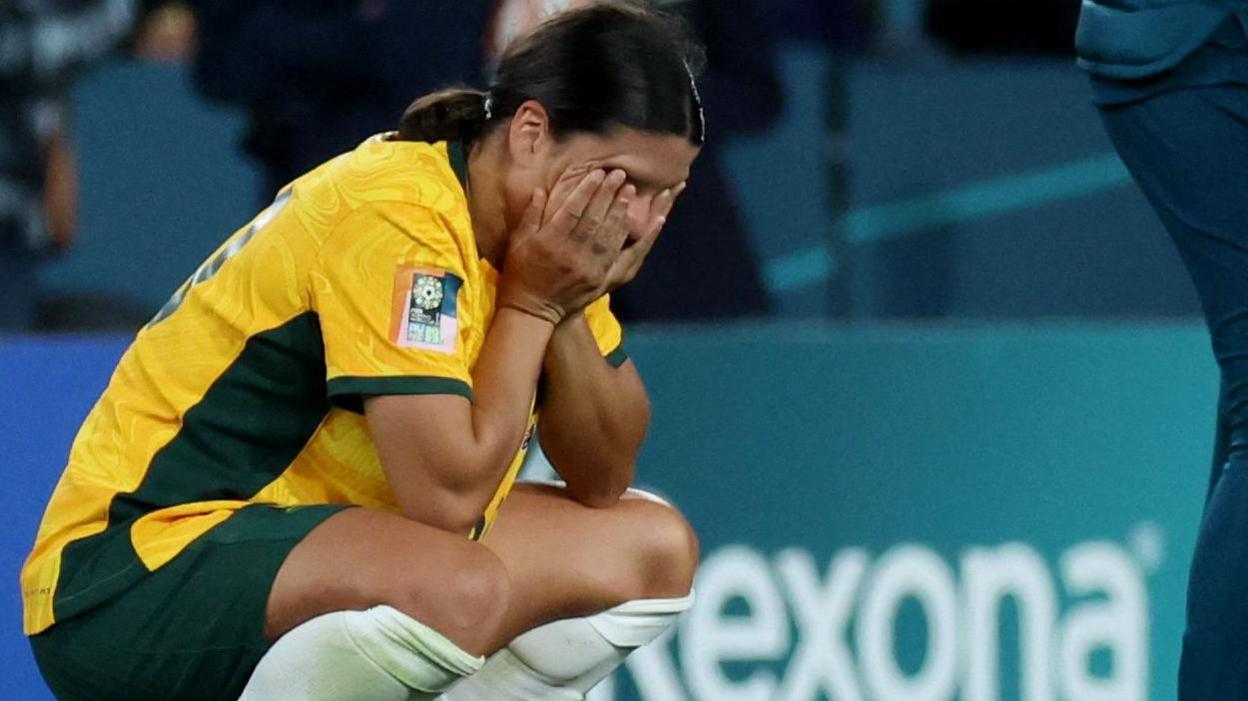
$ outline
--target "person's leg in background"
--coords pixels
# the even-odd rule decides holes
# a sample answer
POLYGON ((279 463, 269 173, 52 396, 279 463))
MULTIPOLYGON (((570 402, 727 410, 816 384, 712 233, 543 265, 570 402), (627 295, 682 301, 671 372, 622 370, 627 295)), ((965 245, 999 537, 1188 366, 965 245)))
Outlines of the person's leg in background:
POLYGON ((28 332, 34 328, 36 317, 38 256, 20 248, 0 246, 0 335, 28 332))
POLYGON ((1228 460, 1230 437, 1230 432, 1227 420, 1227 384, 1225 379, 1220 383, 1219 398, 1216 411, 1216 425, 1213 456, 1206 494, 1206 505, 1212 497, 1228 460))
POLYGON ((1189 578, 1186 627, 1180 671, 1180 697, 1183 701, 1248 698, 1248 568, 1248 85, 1223 85, 1174 90, 1121 106, 1102 108, 1101 115, 1117 150, 1172 237, 1190 273, 1201 300, 1222 378, 1215 463, 1189 578))

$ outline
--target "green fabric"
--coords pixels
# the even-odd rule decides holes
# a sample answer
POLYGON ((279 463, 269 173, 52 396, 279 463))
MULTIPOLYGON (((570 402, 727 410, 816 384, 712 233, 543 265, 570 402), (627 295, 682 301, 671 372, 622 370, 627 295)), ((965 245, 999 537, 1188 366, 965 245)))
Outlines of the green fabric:
POLYGON ((448 155, 451 166, 462 188, 467 192, 468 186, 468 170, 466 148, 464 143, 460 141, 452 141, 447 144, 448 155))
POLYGON ((619 368, 629 359, 628 355, 622 345, 606 355, 605 359, 612 367, 619 368))
POLYGON ((1173 67, 1198 48, 1232 11, 1212 0, 1084 0, 1076 36, 1076 45, 1080 66, 1099 76, 1117 79, 1137 79, 1155 75, 1173 67))
POLYGON ((234 699, 239 696, 256 664, 269 647, 262 634, 268 595, 277 572, 294 546, 328 517, 347 507, 339 504, 281 508, 259 505, 246 507, 199 538, 172 561, 103 604, 30 638, 37 662, 51 689, 60 700, 128 701, 234 699))
POLYGON ((368 377, 339 377, 328 382, 328 393, 336 406, 358 413, 362 412, 362 396, 419 395, 447 394, 462 396, 472 401, 473 395, 471 387, 463 381, 451 378, 425 376, 368 377))
POLYGON ((231 499, 247 500, 282 473, 302 450, 329 410, 322 339, 317 315, 309 311, 276 328, 250 338, 239 355, 184 417, 180 433, 156 454, 136 491, 116 495, 109 507, 109 527, 101 533, 72 543, 65 548, 54 603, 55 618, 62 622, 116 595, 145 577, 148 572, 130 544, 129 527, 135 519, 156 509, 199 501, 231 499))

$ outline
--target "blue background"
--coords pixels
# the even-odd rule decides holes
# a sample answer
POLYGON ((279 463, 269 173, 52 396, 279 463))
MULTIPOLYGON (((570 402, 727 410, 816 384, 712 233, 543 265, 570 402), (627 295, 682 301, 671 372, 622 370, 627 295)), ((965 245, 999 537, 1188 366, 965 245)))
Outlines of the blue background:
MULTIPOLYGON (((1152 523, 1163 539, 1158 565, 1148 573, 1152 697, 1173 698, 1186 569, 1206 479, 1216 381, 1202 328, 1189 324, 1047 325, 929 329, 902 327, 806 329, 776 324, 634 333, 627 344, 653 392, 655 419, 638 478, 678 502, 700 533, 706 557, 740 544, 767 556, 796 546, 812 554, 821 570, 838 550, 857 545, 876 555, 899 543, 920 543, 954 563, 968 546, 1023 541, 1053 563, 1064 549, 1089 539, 1125 543, 1138 523, 1152 523)), ((0 577, 9 582, 0 599, 0 660, 8 673, 0 679, 0 698, 38 699, 41 687, 21 631, 16 575, 78 424, 104 385, 125 343, 122 339, 0 340, 0 454, 5 456, 3 507, 10 521, 0 544, 0 577)), ((899 622, 898 660, 923 658, 922 627, 908 634, 899 622)), ((762 664, 734 663, 724 669, 739 676, 762 664)), ((1015 675, 1007 658, 1002 676, 1008 685, 1015 675)), ((622 699, 632 684, 626 679, 619 687, 622 699)), ((767 667, 782 675, 784 662, 767 667)))
MULTIPOLYGON (((848 318, 1018 318, 1197 315, 1198 308, 1190 283, 1164 232, 1112 150, 1089 100, 1087 77, 1068 60, 1042 59, 1013 63, 985 60, 901 63, 861 59, 841 64, 849 90, 843 102, 829 98, 827 85, 834 65, 817 49, 792 45, 780 53, 780 67, 788 98, 773 130, 728 142, 724 157, 761 266, 784 318, 812 318, 828 313, 828 279, 845 274, 849 282, 848 318), (848 202, 832 202, 828 195, 826 157, 833 145, 823 126, 832 111, 844 111, 851 130, 836 141, 848 167, 848 202), (842 229, 851 241, 849 260, 831 261, 827 242, 842 229)), ((245 126, 241 114, 203 103, 181 67, 117 61, 90 75, 75 87, 75 136, 81 167, 80 239, 72 255, 47 265, 40 276, 48 290, 155 310, 222 240, 272 200, 239 150, 245 126)))

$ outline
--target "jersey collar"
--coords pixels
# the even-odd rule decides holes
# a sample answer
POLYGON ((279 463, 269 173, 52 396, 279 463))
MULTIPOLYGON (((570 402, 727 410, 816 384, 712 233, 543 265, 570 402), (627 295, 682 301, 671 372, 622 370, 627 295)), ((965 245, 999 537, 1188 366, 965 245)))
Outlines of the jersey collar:
POLYGON ((468 191, 468 174, 466 152, 465 146, 462 141, 448 141, 447 147, 450 164, 465 193, 468 191))

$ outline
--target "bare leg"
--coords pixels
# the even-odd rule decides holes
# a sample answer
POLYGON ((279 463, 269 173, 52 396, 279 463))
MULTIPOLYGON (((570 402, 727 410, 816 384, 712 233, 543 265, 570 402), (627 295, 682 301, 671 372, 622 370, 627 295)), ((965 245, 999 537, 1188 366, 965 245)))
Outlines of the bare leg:
POLYGON ((547 485, 520 484, 502 507, 498 521, 482 541, 506 566, 512 593, 511 604, 490 647, 495 650, 522 633, 548 621, 595 613, 631 600, 684 597, 690 590, 698 558, 696 538, 686 521, 671 507, 631 493, 613 507, 602 509, 584 507, 566 496, 561 489, 547 485))
POLYGON ((587 508, 566 497, 560 489, 543 485, 519 485, 502 509, 498 521, 480 544, 395 515, 361 508, 349 509, 329 518, 293 549, 274 581, 266 614, 266 636, 274 640, 297 625, 324 613, 389 605, 434 629, 473 654, 491 654, 522 632, 552 620, 597 612, 629 600, 685 596, 690 588, 697 560, 697 541, 684 519, 671 507, 634 495, 607 509, 587 508))
POLYGON ((276 576, 267 606, 265 632, 270 641, 318 615, 340 610, 362 610, 386 604, 431 627, 467 651, 480 655, 495 651, 491 645, 504 615, 509 611, 507 573, 499 559, 479 543, 392 514, 355 507, 331 516, 292 550, 276 576))
MULTIPOLYGON (((243 695, 248 700, 286 698, 308 701, 351 698, 393 699, 430 698, 458 680, 488 685, 478 655, 493 654, 522 633, 535 654, 545 658, 549 638, 562 641, 566 630, 531 630, 550 621, 600 611, 634 599, 636 611, 619 607, 595 616, 597 624, 581 619, 550 624, 578 628, 586 646, 598 649, 568 671, 566 693, 591 686, 643 641, 636 636, 657 635, 682 610, 678 604, 664 619, 660 597, 683 597, 688 591, 697 557, 696 543, 686 522, 670 507, 648 499, 630 498, 608 509, 591 509, 575 503, 553 487, 523 486, 511 497, 484 545, 390 514, 358 508, 332 515, 292 550, 274 580, 266 613, 266 635, 278 640, 257 666, 243 695)), ((534 698, 523 685, 532 675, 501 680, 517 699, 534 698)), ((524 654, 524 641, 516 640, 518 654, 524 654)), ((560 644, 555 657, 566 663, 560 644)))

